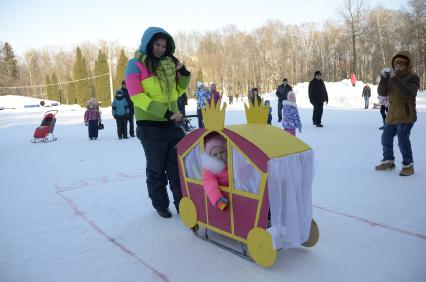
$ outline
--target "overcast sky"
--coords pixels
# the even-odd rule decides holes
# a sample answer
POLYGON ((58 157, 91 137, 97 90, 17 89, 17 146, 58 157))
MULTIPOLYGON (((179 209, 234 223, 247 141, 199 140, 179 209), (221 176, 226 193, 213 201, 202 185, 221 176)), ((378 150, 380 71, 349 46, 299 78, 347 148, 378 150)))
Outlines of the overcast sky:
MULTIPOLYGON (((269 19, 277 19, 286 24, 299 24, 307 22, 316 22, 320 24, 328 20, 340 20, 336 11, 343 5, 343 0, 314 1, 266 0, 255 1, 245 0, 221 0, 205 1, 187 0, 171 1, 121 0, 112 2, 104 0, 77 0, 69 1, 27 0, 0 0, 0 42, 9 42, 18 55, 32 47, 36 48, 56 46, 71 47, 83 41, 96 42, 100 39, 118 41, 123 45, 130 47, 138 47, 143 31, 150 26, 159 26, 165 29, 173 35, 180 31, 211 31, 232 24, 245 31, 250 31, 262 25, 269 19)), ((407 1, 395 0, 382 1, 370 0, 368 6, 373 7, 379 4, 387 8, 396 10, 407 5, 407 1)))

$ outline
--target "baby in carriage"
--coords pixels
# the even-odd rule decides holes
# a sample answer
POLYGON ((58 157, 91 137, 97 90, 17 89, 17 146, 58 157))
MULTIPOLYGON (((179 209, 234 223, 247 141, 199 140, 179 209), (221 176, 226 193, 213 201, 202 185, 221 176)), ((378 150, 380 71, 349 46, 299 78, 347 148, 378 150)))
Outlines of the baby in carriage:
POLYGON ((211 133, 205 137, 205 150, 201 158, 202 162, 203 174, 202 178, 204 191, 212 205, 223 211, 228 207, 229 200, 223 196, 218 185, 229 186, 228 176, 227 155, 227 147, 225 138, 217 133, 211 133))

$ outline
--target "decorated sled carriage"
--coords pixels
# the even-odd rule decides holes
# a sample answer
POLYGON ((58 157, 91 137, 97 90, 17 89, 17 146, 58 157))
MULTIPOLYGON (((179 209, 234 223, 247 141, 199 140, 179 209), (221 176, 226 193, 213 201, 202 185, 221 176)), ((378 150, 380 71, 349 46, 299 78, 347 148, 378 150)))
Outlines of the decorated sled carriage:
POLYGON ((245 105, 247 124, 224 126, 226 104, 215 106, 213 102, 203 112, 204 127, 191 132, 177 145, 180 178, 183 197, 179 205, 181 220, 198 237, 243 257, 254 261, 264 267, 270 267, 275 263, 278 250, 303 246, 308 247, 314 246, 319 238, 318 226, 312 218, 312 206, 313 152, 308 145, 281 129, 267 124, 269 106, 263 107, 263 103, 245 105), (230 202, 228 209, 222 211, 212 205, 208 199, 202 186, 202 178, 201 155, 204 150, 204 139, 210 132, 215 132, 223 136, 227 141, 229 187, 220 186, 222 193, 230 202), (222 243, 218 240, 213 240, 210 231, 217 233, 241 243, 238 249, 222 243))

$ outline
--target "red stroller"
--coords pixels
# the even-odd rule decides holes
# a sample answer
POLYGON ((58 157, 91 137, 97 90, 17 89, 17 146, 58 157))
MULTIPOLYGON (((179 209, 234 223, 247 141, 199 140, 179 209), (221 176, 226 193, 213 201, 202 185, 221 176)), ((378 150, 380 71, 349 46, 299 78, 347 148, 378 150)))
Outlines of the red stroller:
POLYGON ((55 116, 58 111, 59 110, 50 110, 45 113, 42 121, 40 126, 36 128, 35 132, 34 133, 34 137, 35 138, 30 141, 34 143, 41 142, 50 142, 55 141, 58 139, 54 136, 53 132, 56 121, 56 120, 55 116))

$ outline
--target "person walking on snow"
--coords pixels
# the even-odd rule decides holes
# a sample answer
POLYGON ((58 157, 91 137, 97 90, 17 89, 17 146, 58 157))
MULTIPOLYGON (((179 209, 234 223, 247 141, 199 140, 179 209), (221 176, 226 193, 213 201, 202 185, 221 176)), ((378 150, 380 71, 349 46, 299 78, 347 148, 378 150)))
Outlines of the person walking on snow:
POLYGON ((116 94, 112 104, 112 114, 115 120, 116 120, 117 128, 117 134, 119 139, 126 139, 128 138, 127 131, 127 121, 129 113, 129 107, 127 101, 124 97, 123 93, 121 89, 117 89, 119 90, 116 90, 116 94))
POLYGON ((324 102, 328 104, 328 94, 320 71, 316 71, 314 74, 314 79, 310 81, 308 89, 310 103, 313 105, 313 118, 312 116, 313 124, 317 127, 324 127, 321 123, 322 116, 323 112, 323 106, 324 102))
POLYGON ((389 102, 388 100, 388 96, 382 96, 378 95, 379 102, 380 108, 380 113, 382 117, 383 123, 383 125, 378 129, 383 130, 384 128, 384 126, 386 118, 386 114, 388 111, 389 102))
POLYGON ((278 122, 281 122, 282 120, 282 102, 285 100, 287 100, 287 93, 288 95, 289 91, 292 91, 292 87, 288 84, 288 82, 287 78, 284 78, 282 84, 278 86, 277 90, 276 91, 276 95, 278 98, 278 122))
POLYGON ((409 138, 412 127, 417 119, 416 110, 416 97, 420 84, 420 77, 412 71, 412 65, 411 54, 407 51, 403 51, 396 54, 392 59, 391 64, 392 68, 384 68, 381 73, 381 78, 378 87, 378 95, 389 97, 389 109, 381 139, 383 150, 383 158, 380 164, 374 168, 379 171, 395 170, 393 144, 393 140, 396 135, 398 138, 398 143, 402 156, 402 168, 399 174, 401 176, 408 176, 414 174, 414 163, 411 143, 409 138))
POLYGON ((362 93, 362 97, 364 98, 365 105, 365 109, 368 109, 369 103, 369 99, 371 96, 371 89, 368 84, 366 84, 363 89, 362 93))
POLYGON ((219 101, 219 105, 221 100, 221 96, 220 94, 216 89, 216 84, 211 84, 210 99, 210 103, 212 100, 213 99, 215 107, 219 101))
POLYGON ((203 128, 204 126, 202 114, 202 109, 206 108, 207 101, 210 100, 210 94, 208 90, 204 86, 202 82, 201 81, 197 81, 197 89, 195 95, 195 96, 197 100, 197 108, 198 126, 199 128, 203 128))
POLYGON ((264 102, 264 106, 265 108, 269 105, 268 117, 267 124, 271 125, 272 121, 272 108, 270 104, 270 100, 265 100, 264 102))
POLYGON ((186 135, 178 124, 182 119, 182 114, 178 111, 177 102, 178 97, 186 92, 190 79, 190 72, 174 57, 175 43, 171 35, 163 29, 158 27, 149 27, 143 34, 140 46, 135 55, 128 63, 126 70, 126 83, 131 99, 134 104, 137 128, 136 134, 144 149, 146 162, 146 181, 149 195, 153 207, 161 217, 168 218, 173 217, 168 207, 170 203, 166 187, 168 183, 173 195, 174 202, 177 212, 179 212, 179 203, 182 197, 177 159, 176 145, 186 135))
POLYGON ((353 87, 355 87, 357 80, 356 74, 354 73, 352 73, 351 78, 351 83, 353 87))
POLYGON ((87 109, 84 115, 84 121, 86 126, 88 126, 88 132, 90 141, 91 140, 97 140, 98 136, 98 125, 101 121, 101 116, 100 112, 97 108, 98 104, 94 102, 88 102, 87 105, 87 109))
POLYGON ((295 92, 291 91, 288 94, 288 99, 282 102, 283 106, 282 113, 283 118, 282 123, 283 129, 294 136, 296 136, 296 127, 299 131, 300 134, 302 130, 302 126, 297 106, 296 102, 296 98, 294 93, 295 92))
MULTIPOLYGON (((126 99, 128 105, 129 111, 129 113, 127 117, 127 120, 129 124, 129 133, 131 137, 135 137, 134 128, 134 106, 132 101, 130 98, 127 88, 125 80, 124 79, 121 83, 122 85, 121 90, 125 99, 126 99)), ((126 123, 126 130, 127 128, 127 121, 126 123)))

